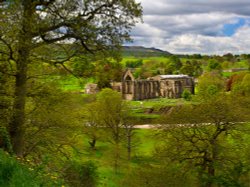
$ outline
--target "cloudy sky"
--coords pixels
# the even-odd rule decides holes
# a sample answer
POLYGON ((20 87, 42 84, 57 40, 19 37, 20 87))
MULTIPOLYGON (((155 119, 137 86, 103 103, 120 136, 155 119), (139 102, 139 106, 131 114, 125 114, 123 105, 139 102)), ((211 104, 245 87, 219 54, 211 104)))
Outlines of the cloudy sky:
POLYGON ((172 53, 181 53, 190 54, 194 53, 209 54, 224 54, 230 52, 235 54, 250 53, 250 0, 137 0, 137 2, 141 2, 143 9, 143 19, 144 23, 137 24, 131 34, 134 40, 133 45, 138 45, 146 47, 153 47, 168 51, 172 53))

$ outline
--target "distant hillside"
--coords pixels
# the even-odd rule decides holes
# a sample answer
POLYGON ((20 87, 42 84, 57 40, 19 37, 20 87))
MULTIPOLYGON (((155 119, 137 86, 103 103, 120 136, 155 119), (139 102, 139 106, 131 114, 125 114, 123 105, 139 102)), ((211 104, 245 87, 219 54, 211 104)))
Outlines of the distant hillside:
POLYGON ((169 56, 173 54, 170 53, 169 52, 154 48, 147 48, 140 46, 123 46, 123 56, 130 56, 141 57, 145 57, 162 56, 169 56))

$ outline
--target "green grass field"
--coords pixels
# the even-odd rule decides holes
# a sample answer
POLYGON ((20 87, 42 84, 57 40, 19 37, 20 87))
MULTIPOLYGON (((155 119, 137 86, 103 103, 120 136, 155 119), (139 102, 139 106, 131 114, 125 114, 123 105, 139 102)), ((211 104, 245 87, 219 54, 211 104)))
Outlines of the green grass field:
POLYGON ((157 139, 156 136, 158 131, 151 129, 135 129, 134 132, 134 136, 132 140, 135 146, 132 150, 132 158, 130 162, 126 158, 126 151, 124 146, 121 152, 121 158, 119 162, 120 166, 116 174, 113 167, 112 152, 113 152, 112 148, 112 144, 106 141, 97 141, 96 150, 91 150, 89 146, 87 136, 83 135, 79 140, 79 145, 77 146, 82 147, 81 154, 77 157, 83 161, 93 161, 97 163, 98 169, 99 179, 99 183, 98 187, 119 187, 118 183, 124 176, 130 168, 139 167, 141 163, 150 161, 150 157, 154 152, 154 148, 157 143, 157 139))

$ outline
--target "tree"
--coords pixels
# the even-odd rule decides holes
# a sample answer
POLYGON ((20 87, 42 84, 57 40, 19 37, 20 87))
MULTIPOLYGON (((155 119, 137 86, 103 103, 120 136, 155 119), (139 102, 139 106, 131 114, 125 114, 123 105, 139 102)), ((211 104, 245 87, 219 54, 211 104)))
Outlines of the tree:
POLYGON ((246 96, 250 96, 250 73, 249 73, 245 75, 243 79, 241 84, 242 88, 243 95, 246 96))
POLYGON ((120 63, 117 61, 112 61, 108 59, 101 59, 94 64, 96 64, 94 76, 96 82, 97 82, 99 89, 106 88, 110 88, 111 86, 110 82, 115 81, 121 82, 122 72, 123 72, 121 63, 120 63))
POLYGON ((180 70, 181 73, 194 77, 198 77, 202 74, 202 70, 201 63, 196 60, 191 60, 193 61, 188 61, 184 62, 180 70))
POLYGON ((130 161, 131 159, 132 153, 135 148, 138 144, 138 140, 137 138, 135 142, 135 125, 139 123, 137 122, 140 122, 140 119, 137 117, 133 116, 132 111, 131 113, 132 109, 129 107, 128 103, 125 107, 125 113, 123 113, 123 120, 124 138, 124 142, 127 152, 127 160, 130 161))
POLYGON ((97 141, 101 138, 103 133, 104 133, 103 127, 101 125, 101 120, 99 116, 99 107, 97 102, 95 102, 87 104, 84 109, 84 116, 85 120, 84 125, 84 132, 90 139, 88 142, 91 148, 91 149, 95 150, 97 141))
POLYGON ((179 72, 179 71, 182 66, 182 64, 180 60, 177 56, 174 55, 170 56, 170 57, 168 61, 168 68, 166 68, 170 71, 172 71, 171 75, 173 73, 179 72))
POLYGON ((213 72, 209 72, 211 73, 206 73, 199 77, 198 82, 197 88, 198 92, 197 96, 198 95, 201 98, 207 100, 211 99, 211 97, 215 96, 221 93, 224 89, 225 85, 224 85, 225 83, 223 79, 219 73, 213 72))
POLYGON ((237 88, 241 83, 243 79, 246 74, 246 72, 240 72, 242 73, 238 73, 231 76, 227 82, 227 85, 226 90, 229 91, 235 90, 239 89, 237 88))
POLYGON ((121 145, 123 137, 122 129, 123 125, 123 119, 124 107, 124 103, 120 94, 120 93, 117 92, 107 88, 105 89, 104 89, 97 95, 97 99, 98 107, 99 108, 98 113, 100 121, 101 126, 105 127, 106 129, 108 140, 114 148, 113 147, 114 155, 114 168, 116 173, 119 165, 119 161, 121 157, 122 146, 121 145))
POLYGON ((129 68, 137 68, 143 65, 143 60, 142 59, 138 59, 136 60, 130 60, 126 61, 126 67, 129 68))
POLYGON ((73 74, 79 77, 87 78, 93 76, 94 72, 94 64, 92 63, 94 60, 94 59, 88 56, 84 55, 85 56, 77 56, 71 59, 70 64, 70 65, 72 69, 73 74))
POLYGON ((70 150, 74 147, 77 140, 77 136, 81 134, 82 124, 80 120, 82 116, 79 111, 83 109, 79 101, 79 96, 75 94, 64 92, 57 87, 55 82, 46 82, 46 85, 42 86, 41 87, 41 83, 36 83, 38 80, 32 84, 32 90, 29 89, 26 106, 26 121, 24 125, 25 129, 24 137, 26 140, 24 143, 24 145, 22 157, 28 157, 33 160, 33 159, 37 162, 42 162, 44 155, 54 155, 50 158, 54 159, 53 163, 61 161, 59 160, 69 159, 70 150))
POLYGON ((87 186, 89 187, 93 187, 97 186, 98 182, 98 176, 97 167, 94 163, 89 161, 84 163, 79 162, 75 161, 71 161, 65 166, 66 168, 64 171, 64 178, 67 184, 71 186, 83 187, 87 186))
MULTIPOLYGON (((0 127, 2 127, 7 128, 10 120, 11 106, 12 100, 13 102, 12 95, 13 94, 12 91, 11 86, 13 86, 13 79, 12 79, 5 74, 4 74, 0 72, 0 117, 1 115, 0 122, 0 127)), ((4 68, 9 68, 3 62, 0 55, 0 69, 8 71, 9 70, 4 68)))
POLYGON ((226 61, 233 62, 237 61, 236 60, 235 56, 233 54, 229 53, 225 54, 224 53, 223 57, 226 61))
MULTIPOLYGON (((231 178, 236 168, 239 164, 248 171, 244 154, 242 149, 238 146, 245 143, 238 137, 244 134, 244 126, 241 122, 250 119, 245 115, 250 112, 245 110, 245 106, 240 104, 237 99, 226 96, 220 96, 195 106, 184 106, 180 108, 176 108, 172 113, 165 116, 163 122, 167 125, 162 125, 164 131, 162 135, 163 141, 165 142, 158 147, 157 153, 159 157, 165 159, 167 164, 181 164, 182 172, 188 169, 189 173, 193 172, 201 186, 205 186, 209 187, 223 182, 226 186, 233 185, 241 185, 240 177, 231 178)), ((243 175, 242 169, 236 174, 240 176, 243 175)), ((247 152, 249 150, 243 150, 247 152)))
POLYGON ((104 129, 108 142, 112 145, 113 149, 113 153, 114 168, 116 172, 119 166, 119 163, 123 155, 124 147, 126 147, 127 153, 127 159, 130 160, 133 147, 136 146, 133 144, 134 130, 134 125, 137 119, 135 119, 129 111, 129 107, 127 103, 122 100, 121 94, 108 88, 101 91, 97 96, 96 107, 96 113, 99 125, 104 129))
POLYGON ((0 48, 0 53, 5 56, 8 62, 14 66, 12 73, 15 79, 13 112, 12 119, 9 125, 9 131, 15 153, 21 156, 23 152, 24 138, 25 108, 27 92, 27 85, 29 77, 29 70, 31 62, 37 62, 50 61, 51 64, 58 64, 65 67, 64 63, 80 51, 78 45, 82 46, 81 51, 83 54, 88 53, 93 53, 102 51, 111 52, 122 44, 124 40, 129 40, 129 32, 132 26, 137 22, 141 15, 141 6, 132 0, 123 0, 119 1, 115 0, 96 1, 88 0, 84 1, 72 0, 65 0, 61 1, 53 0, 16 0, 1 4, 0 15, 0 41, 2 48, 0 48), (48 60, 47 56, 42 55, 47 49, 56 58, 48 60), (70 43, 70 45, 63 45, 63 43, 70 43), (61 55, 57 54, 61 48, 61 55))
POLYGON ((97 96, 97 100, 91 103, 86 105, 84 109, 85 113, 84 118, 85 116, 85 125, 84 132, 90 139, 89 143, 92 149, 95 149, 96 142, 100 139, 105 140, 104 135, 105 134, 107 138, 108 142, 115 146, 115 150, 119 150, 125 145, 127 152, 127 159, 130 160, 133 147, 135 146, 132 140, 134 136, 134 125, 139 120, 132 116, 128 104, 124 101, 122 99, 121 95, 117 92, 107 88, 101 91, 97 96))
POLYGON ((216 61, 218 60, 212 59, 210 60, 209 61, 208 66, 208 70, 211 71, 216 71, 221 72, 222 70, 222 68, 220 62, 216 61))
POLYGON ((250 92, 250 73, 244 73, 237 75, 233 76, 232 82, 233 81, 231 85, 233 93, 236 94, 246 96, 246 97, 249 96, 250 92))

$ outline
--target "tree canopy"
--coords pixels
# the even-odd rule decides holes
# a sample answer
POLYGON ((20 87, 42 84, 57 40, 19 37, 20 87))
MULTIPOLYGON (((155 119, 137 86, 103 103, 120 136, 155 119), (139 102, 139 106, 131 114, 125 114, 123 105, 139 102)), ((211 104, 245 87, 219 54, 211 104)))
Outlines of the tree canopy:
POLYGON ((13 76, 15 80, 13 86, 14 90, 13 111, 12 117, 8 127, 15 153, 22 156, 24 139, 25 107, 29 80, 39 76, 38 71, 37 63, 48 63, 54 65, 58 65, 66 68, 64 63, 79 53, 84 54, 104 53, 112 55, 124 41, 130 41, 129 33, 131 29, 140 19, 142 11, 140 4, 132 0, 110 0, 98 1, 86 0, 82 1, 76 0, 14 0, 2 2, 0 8, 0 53, 1 63, 8 65, 7 71, 1 69, 2 73, 13 76), (34 67, 33 72, 29 71, 34 67))

